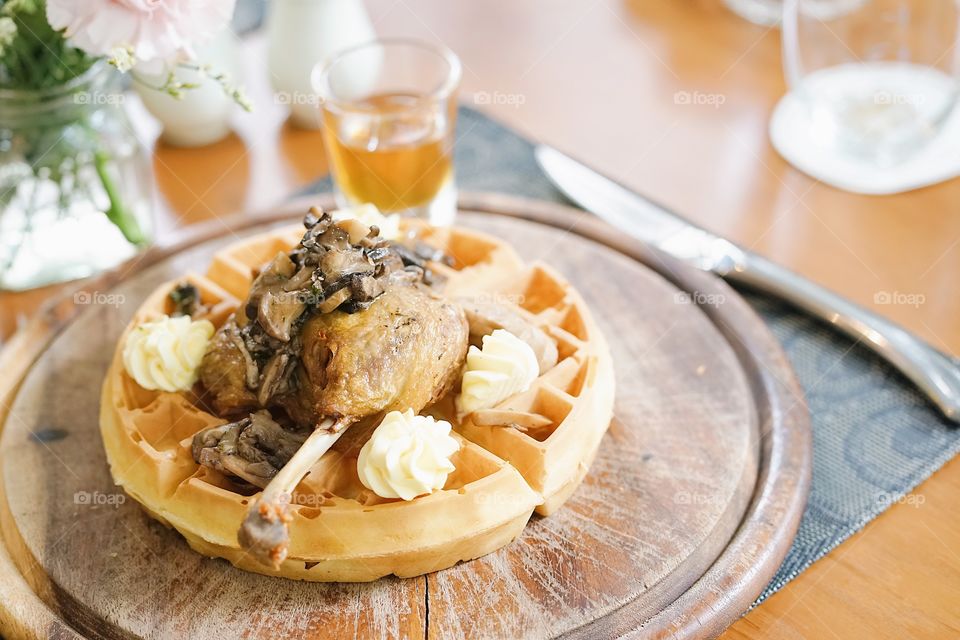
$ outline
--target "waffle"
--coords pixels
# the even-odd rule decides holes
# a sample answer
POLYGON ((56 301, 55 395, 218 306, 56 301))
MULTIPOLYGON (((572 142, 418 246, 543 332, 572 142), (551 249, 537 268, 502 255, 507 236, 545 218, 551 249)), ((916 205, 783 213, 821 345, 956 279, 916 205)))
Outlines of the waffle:
POLYGON ((168 293, 184 279, 196 286, 215 326, 221 325, 246 297, 255 269, 298 243, 303 227, 280 229, 246 239, 217 253, 205 275, 191 274, 158 287, 140 307, 119 342, 103 386, 100 419, 102 435, 113 479, 151 515, 181 533, 193 549, 207 556, 223 557, 241 569, 309 581, 368 581, 392 574, 405 578, 434 571, 495 551, 520 535, 534 510, 545 517, 560 507, 583 479, 611 419, 614 383, 611 359, 605 341, 580 295, 560 275, 542 263, 525 264, 510 245, 489 235, 461 228, 438 229, 407 220, 406 231, 415 226, 422 240, 444 250, 453 260, 452 266, 433 265, 447 280, 445 293, 492 299, 513 305, 557 342, 560 360, 525 392, 506 399, 495 408, 543 416, 532 429, 476 424, 472 418, 456 420, 452 393, 428 411, 453 423, 461 447, 451 460, 455 466, 443 489, 407 502, 381 498, 364 487, 357 476, 356 459, 371 429, 351 428, 298 485, 292 496, 289 555, 277 570, 260 564, 240 548, 236 533, 255 492, 212 469, 195 464, 190 452, 193 434, 226 421, 201 409, 199 399, 191 394, 144 390, 125 373, 121 349, 132 326, 173 311, 168 293))

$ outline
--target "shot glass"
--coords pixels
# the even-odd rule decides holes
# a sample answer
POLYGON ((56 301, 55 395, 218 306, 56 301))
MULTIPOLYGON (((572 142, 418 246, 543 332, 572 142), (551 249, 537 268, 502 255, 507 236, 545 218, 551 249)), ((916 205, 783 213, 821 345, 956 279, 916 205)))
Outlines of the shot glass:
POLYGON ((324 140, 338 206, 351 206, 372 202, 384 213, 399 213, 428 220, 435 225, 450 225, 456 213, 456 192, 453 163, 454 130, 457 112, 456 94, 461 78, 461 65, 455 54, 445 48, 410 39, 381 39, 345 50, 315 68, 313 74, 314 89, 321 98, 324 140))

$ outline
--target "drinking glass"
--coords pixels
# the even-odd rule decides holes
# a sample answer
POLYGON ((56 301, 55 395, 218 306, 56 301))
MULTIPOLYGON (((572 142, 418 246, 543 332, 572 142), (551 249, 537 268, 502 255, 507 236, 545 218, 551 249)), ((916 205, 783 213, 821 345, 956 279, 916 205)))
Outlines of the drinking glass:
POLYGON ((314 87, 322 101, 324 139, 338 204, 345 207, 371 202, 384 212, 416 216, 439 225, 451 224, 456 210, 456 191, 453 172, 453 139, 456 116, 456 93, 461 77, 461 65, 456 56, 447 49, 411 39, 382 39, 345 50, 314 70, 314 87))
POLYGON ((958 8, 956 0, 856 0, 843 11, 824 16, 817 0, 785 0, 783 20, 783 57, 787 81, 809 110, 810 134, 820 142, 844 154, 882 166, 893 166, 914 155, 937 135, 955 107, 958 95, 958 8))

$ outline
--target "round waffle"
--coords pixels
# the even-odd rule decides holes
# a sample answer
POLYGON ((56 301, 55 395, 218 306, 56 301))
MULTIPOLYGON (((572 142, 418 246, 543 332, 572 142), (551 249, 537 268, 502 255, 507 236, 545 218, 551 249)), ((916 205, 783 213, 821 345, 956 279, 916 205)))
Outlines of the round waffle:
POLYGON ((193 394, 146 391, 125 373, 121 355, 127 333, 137 324, 173 311, 168 294, 183 279, 197 286, 212 322, 219 327, 247 295, 255 269, 298 243, 303 227, 283 229, 251 237, 216 253, 206 275, 191 274, 157 288, 141 306, 119 342, 103 386, 100 419, 102 436, 114 480, 155 518, 177 529, 198 553, 225 558, 244 570, 311 581, 367 581, 391 574, 407 577, 442 569, 498 549, 518 537, 534 510, 545 517, 562 505, 584 477, 611 419, 614 386, 612 363, 606 343, 579 294, 561 276, 542 263, 525 264, 510 245, 492 236, 461 228, 435 228, 406 221, 408 231, 414 224, 421 239, 452 256, 453 266, 433 265, 447 278, 445 293, 511 304, 555 340, 560 360, 526 391, 506 399, 494 409, 540 416, 533 429, 476 424, 472 417, 457 421, 451 394, 428 411, 453 423, 461 447, 451 460, 456 467, 442 490, 408 501, 382 499, 365 488, 358 478, 355 461, 371 430, 352 427, 298 485, 292 496, 289 555, 277 571, 261 564, 241 550, 236 532, 255 494, 219 472, 196 464, 190 452, 194 433, 226 421, 202 409, 193 394))

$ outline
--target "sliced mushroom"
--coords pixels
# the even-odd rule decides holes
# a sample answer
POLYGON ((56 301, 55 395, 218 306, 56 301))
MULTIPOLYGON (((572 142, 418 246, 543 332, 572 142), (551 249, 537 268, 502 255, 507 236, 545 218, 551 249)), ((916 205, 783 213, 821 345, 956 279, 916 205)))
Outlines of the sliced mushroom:
POLYGON ((283 393, 288 390, 290 377, 293 371, 296 360, 291 354, 284 352, 278 352, 269 359, 264 367, 262 378, 259 382, 259 388, 257 393, 258 401, 261 406, 267 406, 272 398, 283 393))
POLYGON ((254 297, 263 292, 284 283, 294 275, 297 269, 295 264, 286 253, 278 252, 276 256, 259 272, 251 286, 250 297, 254 297))
POLYGON ((354 300, 371 301, 383 292, 383 286, 377 279, 370 275, 361 275, 359 274, 354 276, 351 282, 351 288, 354 300))
POLYGON ((496 409, 484 409, 476 411, 471 414, 473 423, 479 426, 511 426, 523 431, 541 428, 551 425, 553 421, 539 414, 512 410, 496 409))
POLYGON ((371 227, 354 218, 348 218, 337 222, 337 226, 347 232, 351 244, 358 244, 371 233, 371 227))
POLYGON ((320 260, 319 268, 323 271, 326 281, 331 282, 355 274, 374 273, 375 265, 360 251, 350 251, 330 250, 320 260))
POLYGON ((263 488, 293 456, 306 439, 308 434, 285 429, 271 418, 267 411, 260 411, 238 421, 205 429, 195 435, 192 444, 192 454, 197 463, 241 479, 253 485, 263 488))
POLYGON ((226 334, 231 342, 242 357, 245 366, 244 375, 246 386, 250 389, 256 389, 258 384, 260 375, 258 366, 254 360, 236 326, 228 326, 225 328, 226 334))
POLYGON ((427 260, 423 257, 417 254, 415 250, 403 244, 397 243, 393 243, 391 247, 401 258, 405 266, 413 265, 425 269, 427 260))
POLYGON ((328 250, 341 250, 343 251, 352 249, 348 233, 336 225, 329 216, 325 216, 318 225, 309 231, 308 235, 313 234, 315 241, 314 248, 318 248, 328 250), (317 233, 317 230, 323 228, 322 232, 317 233))
POLYGON ((390 274, 390 273, 404 269, 404 264, 399 255, 388 246, 381 246, 373 249, 367 254, 376 267, 375 275, 379 278, 390 274))
POLYGON ((328 313, 332 311, 348 300, 350 299, 351 293, 350 288, 345 286, 333 293, 318 305, 318 309, 320 313, 328 313))
POLYGON ((311 286, 315 269, 313 266, 304 266, 299 269, 288 281, 283 284, 283 290, 288 292, 297 291, 311 286))
POLYGON ((173 316, 193 316, 202 310, 200 298, 200 294, 196 286, 189 282, 180 282, 170 291, 169 296, 174 305, 173 316))
POLYGON ((435 262, 451 267, 455 264, 452 258, 442 250, 421 241, 417 241, 414 246, 414 253, 423 260, 435 262))
POLYGON ((245 327, 249 320, 257 319, 260 311, 261 300, 265 293, 282 289, 283 285, 296 273, 297 268, 288 255, 281 252, 276 255, 256 276, 252 284, 242 313, 238 313, 238 323, 241 327, 245 327))
POLYGON ((291 329, 294 324, 306 310, 305 295, 298 291, 266 291, 261 295, 258 307, 257 319, 264 331, 273 337, 283 342, 288 342, 291 338, 291 329))

